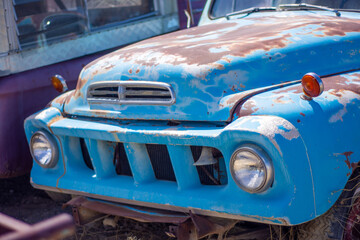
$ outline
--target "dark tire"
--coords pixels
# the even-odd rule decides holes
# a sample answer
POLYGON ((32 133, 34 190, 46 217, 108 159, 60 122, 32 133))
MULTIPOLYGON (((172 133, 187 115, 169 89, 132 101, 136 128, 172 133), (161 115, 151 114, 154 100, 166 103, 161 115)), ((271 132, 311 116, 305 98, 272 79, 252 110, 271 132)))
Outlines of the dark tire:
POLYGON ((63 193, 49 191, 45 191, 48 196, 53 200, 56 202, 60 203, 64 203, 70 200, 71 200, 71 195, 63 193))
MULTIPOLYGON (((359 168, 356 168, 342 193, 336 203, 332 207, 332 208, 322 215, 311 221, 300 225, 296 227, 298 240, 320 240, 335 239, 339 240, 344 239, 344 240, 351 239, 360 239, 358 238, 350 238, 348 237, 344 238, 344 234, 346 226, 350 223, 348 218, 349 214, 352 210, 353 203, 357 202, 358 194, 359 190, 357 190, 359 187, 359 168)), ((349 234, 348 229, 347 232, 346 234, 349 234)))

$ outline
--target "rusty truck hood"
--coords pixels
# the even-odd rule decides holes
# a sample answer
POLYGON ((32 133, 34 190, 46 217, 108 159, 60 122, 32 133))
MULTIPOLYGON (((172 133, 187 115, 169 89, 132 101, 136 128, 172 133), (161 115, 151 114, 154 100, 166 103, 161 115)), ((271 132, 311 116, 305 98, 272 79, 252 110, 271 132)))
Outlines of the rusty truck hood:
POLYGON ((242 97, 250 90, 300 79, 306 72, 315 72, 320 75, 326 75, 358 68, 360 64, 360 22, 358 14, 344 12, 341 18, 330 12, 313 12, 297 11, 291 12, 257 13, 245 18, 188 29, 149 39, 121 49, 98 59, 83 68, 76 89, 67 100, 64 109, 66 113, 81 116, 123 119, 206 121, 230 121, 231 111, 242 97), (169 105, 145 104, 90 103, 87 98, 89 85, 107 81, 145 81, 166 83, 173 89, 175 102, 169 105))

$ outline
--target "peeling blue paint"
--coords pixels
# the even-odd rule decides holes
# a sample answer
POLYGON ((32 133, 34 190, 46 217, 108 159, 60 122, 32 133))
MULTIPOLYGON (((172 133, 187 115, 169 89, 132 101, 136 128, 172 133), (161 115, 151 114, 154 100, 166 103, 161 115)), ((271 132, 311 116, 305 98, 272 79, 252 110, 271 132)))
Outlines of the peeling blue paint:
POLYGON ((206 215, 285 225, 299 224, 311 220, 328 211, 338 198, 360 156, 358 150, 360 135, 355 133, 360 132, 360 74, 357 69, 360 63, 360 22, 358 14, 344 12, 341 19, 329 13, 293 12, 278 12, 253 15, 246 18, 191 29, 144 41, 115 52, 100 59, 85 67, 80 76, 77 89, 54 101, 50 107, 29 117, 24 124, 28 140, 37 131, 46 131, 56 136, 58 146, 61 152, 57 166, 46 171, 34 162, 32 181, 36 187, 94 196, 101 199, 173 210, 190 211, 206 215), (86 99, 89 84, 102 81, 143 81, 162 82, 172 85, 177 101, 171 105, 150 105, 90 104, 86 99), (231 157, 235 150, 248 144, 256 144, 269 155, 274 171, 274 178, 271 187, 265 191, 253 194, 240 189, 232 178, 230 167, 231 157), (215 148, 220 152, 227 178, 223 185, 207 185, 201 184, 191 151, 191 146, 215 148), (166 145, 176 181, 160 180, 156 178, 147 149, 147 144, 166 145), (323 77, 325 89, 322 95, 311 100, 305 100, 301 97, 303 93, 299 80, 306 72, 315 72, 323 77), (123 144, 133 176, 118 175, 114 167, 114 149, 119 142, 123 144), (86 166, 79 139, 84 139, 94 171, 86 166), (334 17, 339 25, 334 26, 334 17))

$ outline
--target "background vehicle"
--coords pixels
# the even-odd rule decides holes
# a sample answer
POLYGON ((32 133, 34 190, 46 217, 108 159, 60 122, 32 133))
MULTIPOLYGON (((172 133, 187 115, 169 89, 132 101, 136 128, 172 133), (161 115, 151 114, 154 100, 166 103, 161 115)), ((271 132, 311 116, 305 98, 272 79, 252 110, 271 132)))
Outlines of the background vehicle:
POLYGON ((207 2, 200 22, 202 26, 146 40, 111 53, 86 65, 80 75, 76 89, 56 98, 48 108, 29 117, 25 123, 26 134, 35 160, 32 172, 32 184, 36 188, 86 196, 91 199, 76 199, 70 204, 81 205, 89 202, 104 203, 95 199, 105 200, 108 205, 135 206, 147 207, 148 211, 159 209, 183 213, 181 224, 188 221, 193 223, 199 237, 212 233, 205 226, 217 226, 211 217, 297 227, 299 239, 353 239, 357 230, 357 197, 360 126, 358 119, 360 112, 359 70, 360 58, 360 7, 357 1, 321 1, 325 6, 319 6, 320 1, 276 1, 226 1, 216 0, 207 2))
MULTIPOLYGON (((53 0, 37 1, 19 0, 13 1, 5 0, 0 3, 0 103, 0 177, 10 177, 24 174, 29 172, 32 164, 24 134, 22 130, 23 122, 26 116, 44 107, 57 93, 51 85, 50 78, 56 74, 60 74, 66 79, 70 89, 74 88, 80 71, 86 64, 112 50, 124 45, 167 32, 176 30, 180 27, 177 6, 183 7, 187 4, 185 0, 162 1, 158 0, 122 0, 115 3, 111 1, 83 0, 79 1, 71 0, 53 0)), ((180 15, 184 15, 184 9, 180 9, 180 15)))

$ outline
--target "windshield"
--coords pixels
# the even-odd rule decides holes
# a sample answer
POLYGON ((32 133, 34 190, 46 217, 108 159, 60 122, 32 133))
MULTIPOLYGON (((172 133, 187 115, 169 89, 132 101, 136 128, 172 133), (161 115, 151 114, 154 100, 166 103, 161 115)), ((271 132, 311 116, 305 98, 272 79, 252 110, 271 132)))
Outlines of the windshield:
POLYGON ((356 10, 360 10, 360 0, 214 0, 212 6, 210 15, 214 18, 222 17, 228 14, 250 8, 257 7, 261 8, 262 7, 278 7, 283 4, 299 4, 304 3, 313 5, 324 6, 329 8, 340 9, 356 10))

